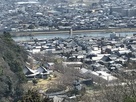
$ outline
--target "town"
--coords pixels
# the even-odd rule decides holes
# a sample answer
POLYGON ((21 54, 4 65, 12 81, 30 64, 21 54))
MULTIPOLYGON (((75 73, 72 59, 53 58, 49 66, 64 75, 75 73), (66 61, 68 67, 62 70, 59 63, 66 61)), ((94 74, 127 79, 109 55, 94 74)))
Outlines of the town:
POLYGON ((99 29, 120 28, 135 28, 136 24, 136 20, 135 15, 136 17, 136 11, 135 0, 83 0, 77 0, 71 1, 73 0, 66 0, 56 1, 44 0, 26 0, 22 1, 16 0, 14 1, 16 2, 8 3, 3 0, 2 0, 0 6, 1 15, 0 16, 0 30, 2 31, 6 30, 7 31, 11 31, 15 32, 22 31, 46 31, 67 30, 71 29, 76 30, 86 30, 99 29))
POLYGON ((136 26, 136 0, 0 0, 0 52, 0 102, 136 102, 136 26))
MULTIPOLYGON (((37 79, 42 79, 46 80, 52 77, 49 77, 55 74, 52 74, 56 71, 55 76, 57 78, 59 75, 60 80, 54 82, 57 83, 60 81, 65 81, 59 84, 68 86, 73 85, 77 90, 81 90, 82 89, 82 85, 89 86, 105 85, 111 87, 115 85, 123 85, 127 84, 127 80, 129 80, 129 75, 130 75, 136 72, 134 64, 136 60, 136 52, 135 54, 136 47, 135 45, 136 41, 136 37, 134 33, 133 36, 121 36, 120 34, 112 33, 111 32, 110 37, 98 37, 86 36, 74 35, 76 36, 71 35, 67 38, 61 38, 57 37, 50 39, 32 39, 28 41, 22 41, 16 42, 21 46, 22 46, 29 52, 29 56, 31 60, 24 69, 24 73, 26 77, 30 80, 37 79), (60 74, 64 74, 64 76, 60 76, 60 74), (65 76, 65 71, 66 69, 66 74, 67 76, 65 76), (69 80, 70 74, 72 78, 73 79, 70 78, 69 80), (33 67, 34 65, 38 67, 33 67), (37 63, 39 62, 40 64, 37 63), (66 77, 66 81, 65 78, 66 77)), ((46 94, 52 97, 64 97, 59 95, 66 95, 66 93, 50 93, 46 94)), ((42 88, 44 87, 43 85, 42 88)))

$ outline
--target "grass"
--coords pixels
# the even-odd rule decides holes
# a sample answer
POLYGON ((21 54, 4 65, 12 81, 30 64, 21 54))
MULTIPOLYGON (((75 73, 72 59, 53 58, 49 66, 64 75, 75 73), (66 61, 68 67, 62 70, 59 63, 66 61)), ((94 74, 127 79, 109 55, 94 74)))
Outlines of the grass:
POLYGON ((89 92, 94 91, 98 91, 102 88, 98 85, 93 84, 95 85, 86 86, 86 90, 89 92))

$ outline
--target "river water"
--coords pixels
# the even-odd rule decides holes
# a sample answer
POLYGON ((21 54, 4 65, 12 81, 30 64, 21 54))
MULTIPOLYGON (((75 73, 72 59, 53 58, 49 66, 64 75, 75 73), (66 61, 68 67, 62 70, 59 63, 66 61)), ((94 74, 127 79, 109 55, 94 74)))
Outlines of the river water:
MULTIPOLYGON (((36 38, 39 39, 51 39, 56 37, 63 38, 67 38, 71 36, 68 34, 44 34, 42 35, 34 35, 33 38, 36 39, 36 38)), ((99 37, 99 36, 104 37, 110 37, 110 34, 112 33, 105 33, 97 32, 91 33, 93 32, 89 33, 85 33, 73 34, 73 38, 75 36, 86 36, 99 37)), ((13 37, 13 40, 18 41, 26 41, 31 39, 33 37, 27 36, 22 36, 18 37, 13 37)), ((125 37, 126 35, 131 36, 134 34, 136 34, 136 32, 125 32, 123 33, 116 33, 121 35, 119 36, 125 37)))

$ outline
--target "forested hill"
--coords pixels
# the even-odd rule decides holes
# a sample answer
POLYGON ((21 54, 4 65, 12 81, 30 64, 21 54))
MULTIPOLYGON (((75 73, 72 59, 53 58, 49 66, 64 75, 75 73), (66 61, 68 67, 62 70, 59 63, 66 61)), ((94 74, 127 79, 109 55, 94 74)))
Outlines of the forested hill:
POLYGON ((27 59, 27 53, 14 42, 11 38, 10 34, 5 32, 1 35, 0 36, 0 102, 12 102, 12 99, 17 97, 22 94, 23 91, 21 87, 21 84, 25 82, 26 80, 22 70, 25 64, 25 62, 27 59))

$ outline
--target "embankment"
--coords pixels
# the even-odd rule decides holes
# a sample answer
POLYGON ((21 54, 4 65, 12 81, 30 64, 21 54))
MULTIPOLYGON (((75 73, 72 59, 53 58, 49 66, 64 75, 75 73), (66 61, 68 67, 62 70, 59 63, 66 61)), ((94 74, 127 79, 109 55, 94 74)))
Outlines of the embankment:
MULTIPOLYGON (((77 34, 90 33, 90 34, 96 32, 107 33, 118 32, 116 33, 125 32, 136 32, 136 28, 112 28, 108 29, 104 29, 90 30, 75 30, 74 29, 73 34, 77 34)), ((36 35, 51 34, 69 34, 69 33, 68 29, 67 31, 25 31, 15 32, 11 32, 11 35, 14 36, 32 36, 36 35)))

